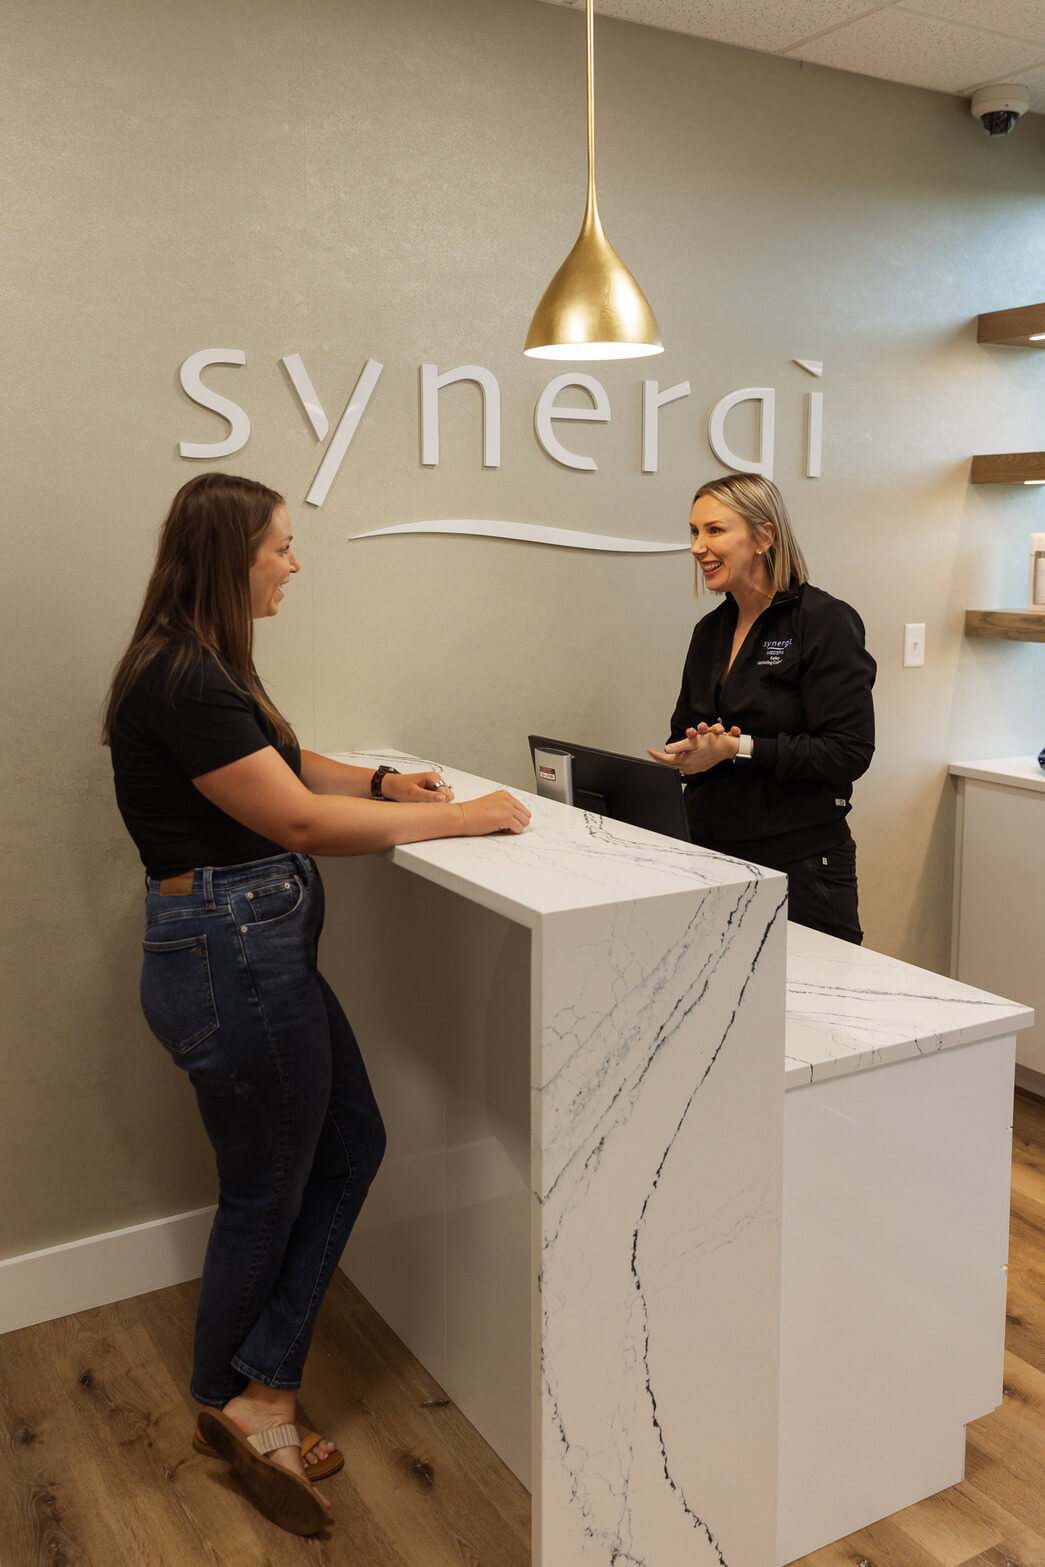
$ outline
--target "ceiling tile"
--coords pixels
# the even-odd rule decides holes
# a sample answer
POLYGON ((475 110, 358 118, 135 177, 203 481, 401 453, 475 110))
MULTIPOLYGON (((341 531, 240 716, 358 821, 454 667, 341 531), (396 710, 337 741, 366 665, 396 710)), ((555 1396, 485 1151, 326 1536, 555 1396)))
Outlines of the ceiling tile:
POLYGON ((1029 88, 1031 97, 1030 111, 1036 113, 1045 113, 1045 64, 1031 71, 1021 70, 1019 74, 1019 81, 1029 88))
MULTIPOLYGON (((865 14, 876 0, 803 0, 799 5, 792 0, 596 0, 596 13, 766 52, 782 51, 814 35, 865 14)), ((551 0, 583 10, 584 0, 551 0)))
POLYGON ((991 0, 988 6, 984 0, 903 0, 902 9, 918 12, 945 20, 959 22, 991 32, 1034 41, 1045 44, 1045 0, 991 0))
MULTIPOLYGON (((807 59, 846 70, 952 93, 968 93, 977 85, 1001 78, 1023 80, 1032 90, 1032 111, 1045 113, 1045 89, 1040 68, 1045 61, 1045 0, 950 0, 775 0, 594 0, 600 14, 749 48, 807 59)), ((583 11, 585 0, 540 0, 545 3, 583 11)))
POLYGON ((890 8, 853 22, 821 38, 788 51, 794 57, 853 72, 957 94, 977 83, 1006 78, 1023 81, 1019 66, 1037 64, 1041 54, 1034 45, 992 35, 909 12, 890 8))

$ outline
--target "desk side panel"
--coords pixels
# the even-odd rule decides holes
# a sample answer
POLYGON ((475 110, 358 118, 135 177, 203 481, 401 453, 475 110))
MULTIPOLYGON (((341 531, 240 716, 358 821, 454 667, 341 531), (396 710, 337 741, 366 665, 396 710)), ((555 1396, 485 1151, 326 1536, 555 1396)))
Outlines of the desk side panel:
POLYGON ((536 1347, 541 1356, 535 1410, 534 1561, 548 1567, 630 1561, 676 1567, 767 1567, 775 1542, 785 929, 782 878, 549 917, 534 936, 533 1168, 535 1175, 535 1246, 541 1261, 536 1347))
POLYGON ((528 930, 410 873, 374 857, 322 865, 329 898, 320 961, 354 1025, 387 1127, 388 1151, 344 1256, 343 1269, 525 1485, 530 1481, 530 1312, 531 1308, 529 1066, 530 936, 528 930))

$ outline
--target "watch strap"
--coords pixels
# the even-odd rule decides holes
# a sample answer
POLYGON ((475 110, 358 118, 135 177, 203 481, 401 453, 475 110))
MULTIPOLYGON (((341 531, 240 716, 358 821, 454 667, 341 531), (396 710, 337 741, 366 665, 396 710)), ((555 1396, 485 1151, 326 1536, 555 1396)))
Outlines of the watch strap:
POLYGON ((383 779, 386 774, 392 773, 399 774, 400 770, 394 767, 382 764, 373 773, 370 783, 370 794, 374 799, 381 800, 385 798, 383 794, 383 779))

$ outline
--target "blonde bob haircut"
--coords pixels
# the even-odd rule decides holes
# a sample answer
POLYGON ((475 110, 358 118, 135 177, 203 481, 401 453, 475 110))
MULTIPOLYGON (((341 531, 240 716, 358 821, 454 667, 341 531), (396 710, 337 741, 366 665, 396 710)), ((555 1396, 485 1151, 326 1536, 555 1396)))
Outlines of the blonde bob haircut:
MULTIPOLYGON (((785 590, 793 579, 801 584, 809 578, 806 562, 796 540, 787 508, 780 491, 771 480, 757 475, 731 474, 705 483, 695 492, 694 501, 709 495, 734 511, 746 522, 755 541, 763 550, 774 593, 785 590)), ((701 591, 703 580, 699 566, 695 563, 695 591, 701 591)))

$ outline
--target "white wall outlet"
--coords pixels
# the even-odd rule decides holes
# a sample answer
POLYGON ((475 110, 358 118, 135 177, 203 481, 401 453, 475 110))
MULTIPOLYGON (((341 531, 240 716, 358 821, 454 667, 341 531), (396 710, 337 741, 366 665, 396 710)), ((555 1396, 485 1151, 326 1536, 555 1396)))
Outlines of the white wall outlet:
POLYGON ((925 660, 925 637, 926 627, 924 623, 909 623, 905 624, 903 667, 923 667, 925 660))

